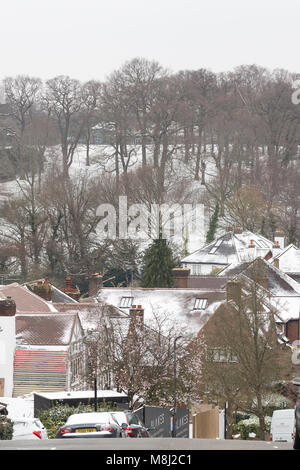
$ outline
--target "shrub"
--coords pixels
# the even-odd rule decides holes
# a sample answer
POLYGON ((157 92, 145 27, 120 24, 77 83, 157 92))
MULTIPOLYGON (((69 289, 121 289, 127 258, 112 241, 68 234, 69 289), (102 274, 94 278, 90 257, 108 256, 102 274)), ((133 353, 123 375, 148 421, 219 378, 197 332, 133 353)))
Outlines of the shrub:
POLYGON ((0 440, 12 440, 13 434, 13 422, 6 416, 0 416, 0 440))
MULTIPOLYGON (((233 426, 233 433, 236 434, 240 434, 242 440, 247 440, 249 437, 249 433, 255 433, 257 437, 258 436, 260 435, 260 431, 259 420, 257 416, 251 415, 250 418, 239 421, 238 423, 233 426)), ((271 420, 271 417, 267 416, 265 418, 265 431, 266 433, 270 433, 271 420)))
MULTIPOLYGON (((55 439, 58 429, 65 424, 69 416, 73 414, 90 412, 94 412, 94 406, 89 404, 85 405, 80 403, 77 407, 73 407, 66 405, 57 405, 47 410, 39 412, 39 418, 47 430, 49 439, 55 439)), ((98 407, 98 412, 107 411, 118 411, 117 408, 103 402, 98 407)))

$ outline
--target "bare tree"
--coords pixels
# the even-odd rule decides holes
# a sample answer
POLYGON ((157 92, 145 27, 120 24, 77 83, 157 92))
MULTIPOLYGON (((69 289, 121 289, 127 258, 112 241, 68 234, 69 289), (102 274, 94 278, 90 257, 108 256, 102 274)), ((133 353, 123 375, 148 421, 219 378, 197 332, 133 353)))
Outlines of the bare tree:
MULTIPOLYGON (((222 304, 200 333, 206 346, 202 354, 203 362, 202 379, 211 400, 215 400, 222 405, 226 401, 230 401, 230 412, 238 409, 253 413, 258 416, 260 424, 260 438, 264 441, 265 417, 263 403, 264 396, 269 392, 276 381, 285 380, 290 370, 287 365, 285 351, 279 347, 276 320, 280 319, 279 313, 270 303, 268 293, 260 286, 264 275, 263 267, 257 265, 252 268, 251 280, 243 277, 227 283, 228 300, 227 304, 222 304)), ((233 420, 233 414, 229 414, 229 421, 232 426, 233 420)))

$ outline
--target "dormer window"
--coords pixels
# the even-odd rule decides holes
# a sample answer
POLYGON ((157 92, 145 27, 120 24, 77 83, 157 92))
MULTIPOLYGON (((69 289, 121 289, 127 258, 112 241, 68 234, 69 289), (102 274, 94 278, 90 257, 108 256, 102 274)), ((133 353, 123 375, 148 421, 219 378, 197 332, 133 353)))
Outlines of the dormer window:
POLYGON ((120 308, 130 308, 132 306, 133 302, 133 297, 122 297, 121 300, 120 304, 120 308))
POLYGON ((194 310, 200 310, 205 309, 207 305, 208 299, 204 298, 196 298, 195 301, 194 306, 194 310))

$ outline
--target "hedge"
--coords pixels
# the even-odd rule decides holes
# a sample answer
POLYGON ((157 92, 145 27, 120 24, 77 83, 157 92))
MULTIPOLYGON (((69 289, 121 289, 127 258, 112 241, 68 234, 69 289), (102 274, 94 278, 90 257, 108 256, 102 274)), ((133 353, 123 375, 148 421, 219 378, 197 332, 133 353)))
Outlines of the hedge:
MULTIPOLYGON (((252 415, 250 418, 239 421, 238 423, 233 426, 233 433, 236 434, 240 434, 241 440, 245 440, 249 439, 249 433, 255 433, 257 437, 260 435, 260 431, 259 420, 257 416, 252 415)), ((265 431, 266 433, 270 433, 271 420, 271 417, 267 416, 265 418, 265 431)))
POLYGON ((6 416, 0 416, 0 440, 12 440, 13 434, 13 422, 6 416))

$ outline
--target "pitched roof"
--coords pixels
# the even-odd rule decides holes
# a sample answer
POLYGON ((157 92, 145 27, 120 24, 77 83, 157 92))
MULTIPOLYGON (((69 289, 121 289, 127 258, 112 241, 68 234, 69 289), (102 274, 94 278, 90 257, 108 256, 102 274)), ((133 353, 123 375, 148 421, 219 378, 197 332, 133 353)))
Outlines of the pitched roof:
POLYGON ((300 285, 292 278, 262 258, 258 258, 250 263, 243 263, 239 265, 230 266, 222 271, 219 276, 226 275, 227 277, 235 278, 241 276, 245 276, 253 280, 253 273, 252 268, 260 262, 263 274, 268 280, 268 290, 271 294, 271 298, 270 300, 275 308, 280 312, 280 316, 283 321, 286 322, 293 319, 299 319, 300 299, 300 285))
MULTIPOLYGON (((52 291, 52 302, 55 303, 77 303, 77 301, 53 285, 53 284, 49 283, 50 286, 52 291)), ((33 291, 33 286, 37 284, 40 281, 44 282, 44 279, 38 279, 38 280, 27 282, 23 285, 26 286, 32 293, 33 291)))
POLYGON ((161 288, 101 288, 98 294, 98 299, 107 303, 114 305, 124 312, 129 312, 129 308, 122 307, 121 301, 123 297, 132 298, 129 304, 141 305, 144 310, 144 316, 145 324, 151 327, 154 314, 166 317, 167 322, 191 333, 196 333, 205 323, 209 317, 213 314, 217 307, 221 303, 225 300, 226 294, 224 290, 201 289, 161 288), (203 299, 203 302, 198 302, 198 309, 195 303, 196 299, 203 299))
MULTIPOLYGON (((182 259, 181 263, 194 263, 217 264, 226 265, 239 262, 249 261, 258 256, 265 257, 270 251, 273 252, 273 242, 260 235, 247 231, 240 233, 236 233, 232 231, 224 234, 216 240, 182 259), (253 243, 254 248, 249 248, 251 240, 253 243)), ((276 250, 280 250, 280 248, 276 248, 276 250)))
POLYGON ((251 262, 231 265, 221 271, 218 276, 221 277, 225 276, 228 278, 234 277, 241 273, 253 279, 253 266, 260 264, 263 275, 267 277, 268 281, 268 289, 273 296, 283 297, 292 296, 300 297, 300 285, 289 276, 262 258, 259 257, 251 262))
POLYGON ((60 313, 44 314, 45 313, 37 314, 27 314, 21 315, 16 315, 16 339, 18 345, 53 345, 68 346, 71 340, 73 329, 77 318, 77 314, 68 313, 64 314, 60 313))
POLYGON ((50 301, 49 303, 43 299, 29 290, 26 286, 23 286, 17 283, 14 283, 6 285, 0 285, 0 298, 5 300, 8 295, 15 301, 16 305, 16 313, 22 313, 29 312, 44 313, 57 312, 57 311, 50 301))
POLYGON ((279 262, 279 267, 283 272, 289 273, 300 274, 300 250, 295 245, 291 244, 286 247, 279 253, 268 261, 272 264, 276 258, 279 262))

